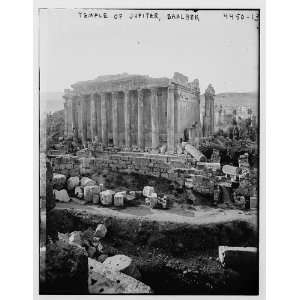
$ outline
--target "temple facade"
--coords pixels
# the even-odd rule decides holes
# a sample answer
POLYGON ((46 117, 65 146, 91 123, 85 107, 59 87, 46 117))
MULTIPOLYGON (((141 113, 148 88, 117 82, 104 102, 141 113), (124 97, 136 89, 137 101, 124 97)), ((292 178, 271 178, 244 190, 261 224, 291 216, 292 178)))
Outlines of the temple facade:
POLYGON ((199 82, 196 78, 193 82, 188 82, 188 77, 176 72, 172 78, 153 78, 148 76, 123 74, 104 76, 100 76, 94 80, 75 83, 64 92, 65 136, 86 145, 88 141, 99 142, 105 146, 112 145, 130 149, 133 145, 142 150, 148 148, 156 149, 164 144, 167 144, 167 152, 174 152, 177 143, 185 139, 186 129, 194 128, 194 135, 202 136, 200 101, 200 95, 199 82))

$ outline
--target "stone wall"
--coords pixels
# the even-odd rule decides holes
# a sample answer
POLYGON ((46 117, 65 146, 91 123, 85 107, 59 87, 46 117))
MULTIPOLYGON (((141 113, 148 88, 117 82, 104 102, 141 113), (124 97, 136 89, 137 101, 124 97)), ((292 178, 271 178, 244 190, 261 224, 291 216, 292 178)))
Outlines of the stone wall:
POLYGON ((213 170, 209 169, 202 163, 198 163, 191 159, 184 156, 161 155, 157 154, 120 152, 116 154, 110 153, 104 153, 97 157, 80 157, 67 155, 52 157, 51 159, 54 173, 59 173, 68 176, 88 176, 96 173, 100 173, 104 170, 108 170, 127 174, 134 173, 142 175, 151 176, 158 178, 164 178, 176 183, 181 187, 189 188, 200 193, 209 194, 213 194, 214 179, 213 170))

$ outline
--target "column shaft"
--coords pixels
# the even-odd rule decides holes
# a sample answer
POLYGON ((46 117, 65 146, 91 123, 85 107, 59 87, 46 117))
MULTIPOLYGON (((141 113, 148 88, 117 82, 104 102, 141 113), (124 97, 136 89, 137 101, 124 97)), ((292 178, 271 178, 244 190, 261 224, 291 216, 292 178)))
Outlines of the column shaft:
POLYGON ((125 141, 125 145, 127 148, 130 147, 130 115, 129 98, 129 91, 125 91, 124 94, 124 125, 125 141))
POLYGON ((68 114, 67 103, 65 100, 64 105, 64 135, 66 139, 68 135, 68 114))
POLYGON ((113 142, 114 146, 118 146, 119 145, 118 136, 118 94, 117 92, 113 92, 112 95, 112 124, 113 138, 113 142))
POLYGON ((78 142, 78 124, 77 107, 77 99, 78 98, 74 97, 72 99, 72 125, 73 135, 74 141, 78 142))
POLYGON ((85 98, 83 97, 80 101, 80 112, 81 116, 80 121, 81 133, 82 133, 81 137, 83 146, 86 147, 87 138, 87 134, 86 111, 86 107, 85 98))
POLYGON ((106 102, 106 95, 107 94, 103 93, 101 95, 101 120, 102 138, 102 142, 104 146, 107 146, 108 142, 107 122, 106 111, 107 111, 106 102))
POLYGON ((143 130, 144 126, 143 121, 143 90, 138 90, 138 136, 137 134, 138 138, 137 144, 140 149, 142 149, 144 145, 144 138, 143 134, 144 134, 143 130))
POLYGON ((168 89, 167 108, 167 143, 168 151, 170 152, 174 152, 175 144, 175 132, 174 111, 175 113, 174 106, 174 87, 172 84, 168 89))
POLYGON ((90 102, 90 124, 91 136, 91 140, 94 141, 97 134, 96 114, 96 94, 92 94, 90 98, 91 99, 90 102))
POLYGON ((152 148, 155 149, 159 146, 159 138, 158 111, 158 100, 157 89, 151 89, 151 128, 152 144, 152 148))

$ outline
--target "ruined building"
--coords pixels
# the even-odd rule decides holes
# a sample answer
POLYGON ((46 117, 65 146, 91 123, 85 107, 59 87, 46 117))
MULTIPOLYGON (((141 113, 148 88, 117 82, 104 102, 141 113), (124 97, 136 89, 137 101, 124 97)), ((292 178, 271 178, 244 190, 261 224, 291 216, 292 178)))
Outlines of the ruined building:
MULTIPOLYGON (((196 78, 193 82, 188 82, 188 77, 176 72, 172 78, 153 78, 149 76, 122 74, 98 77, 94 80, 79 82, 72 85, 72 90, 66 90, 64 95, 65 103, 65 136, 82 142, 85 146, 88 141, 99 142, 106 146, 111 145, 123 147, 129 149, 133 146, 137 146, 141 150, 147 148, 156 149, 163 144, 167 144, 167 151, 171 153, 175 151, 177 143, 184 139, 184 131, 193 127, 194 135, 201 136, 202 129, 200 125, 200 95, 199 82, 196 78)), ((214 89, 210 86, 206 93, 213 106, 214 89)))
POLYGON ((205 92, 205 111, 204 118, 203 131, 203 135, 206 137, 212 135, 214 132, 215 122, 214 117, 215 119, 214 105, 215 91, 211 84, 210 83, 205 92))

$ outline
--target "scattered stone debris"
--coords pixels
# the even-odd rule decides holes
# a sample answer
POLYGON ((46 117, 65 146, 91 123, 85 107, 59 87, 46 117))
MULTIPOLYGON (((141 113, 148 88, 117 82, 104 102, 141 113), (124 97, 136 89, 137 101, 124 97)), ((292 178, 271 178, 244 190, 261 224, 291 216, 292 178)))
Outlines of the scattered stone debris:
POLYGON ((64 189, 60 190, 54 190, 54 195, 56 200, 62 202, 69 202, 70 200, 70 198, 66 190, 64 189))
POLYGON ((136 279, 111 268, 101 263, 96 260, 89 258, 88 261, 89 276, 88 285, 89 293, 92 294, 148 294, 152 293, 151 288, 143 283, 137 280, 136 279))

